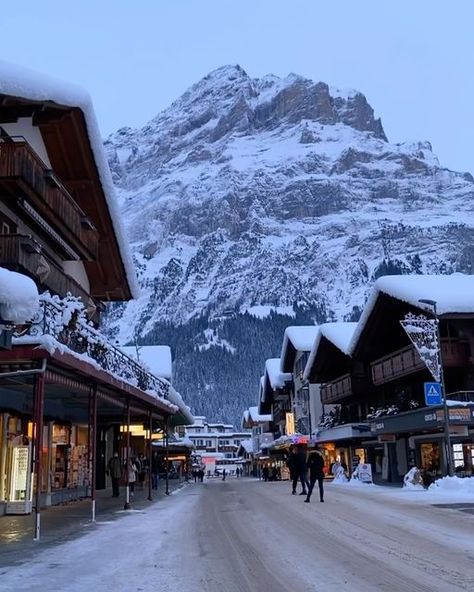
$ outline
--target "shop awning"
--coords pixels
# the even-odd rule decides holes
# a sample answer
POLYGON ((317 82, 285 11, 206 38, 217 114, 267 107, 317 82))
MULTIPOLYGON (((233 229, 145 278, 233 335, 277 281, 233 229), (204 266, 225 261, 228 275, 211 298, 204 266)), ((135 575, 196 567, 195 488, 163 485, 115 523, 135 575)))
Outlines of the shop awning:
MULTIPOLYGON (((443 405, 438 406, 428 407, 412 411, 404 412, 391 416, 383 416, 375 420, 370 423, 370 430, 372 434, 409 432, 438 429, 444 427, 444 414, 443 405)), ((455 425, 474 425, 474 403, 467 403, 454 405, 449 401, 449 423, 455 425)))

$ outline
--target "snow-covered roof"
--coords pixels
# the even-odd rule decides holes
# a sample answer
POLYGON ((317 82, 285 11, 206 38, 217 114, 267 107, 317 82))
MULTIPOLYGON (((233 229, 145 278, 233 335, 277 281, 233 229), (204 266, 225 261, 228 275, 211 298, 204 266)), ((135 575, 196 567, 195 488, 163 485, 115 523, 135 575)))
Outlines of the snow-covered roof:
POLYGON ((243 448, 246 453, 249 454, 253 453, 253 443, 251 439, 247 439, 249 440, 242 440, 241 444, 240 442, 240 447, 243 448))
POLYGON ((284 373, 280 371, 280 358, 275 358, 271 359, 267 359, 265 363, 266 375, 269 380, 271 388, 274 390, 283 388, 285 386, 285 382, 291 381, 292 377, 292 373, 284 373))
POLYGON ((284 335, 280 360, 281 360, 281 364, 280 368, 282 372, 290 372, 293 370, 293 366, 295 355, 297 351, 307 352, 312 350, 311 349, 318 332, 318 326, 313 325, 311 326, 291 326, 286 328, 284 335))
POLYGON ((333 323, 325 323, 319 326, 319 330, 315 340, 303 374, 304 379, 307 380, 311 374, 311 370, 317 355, 321 341, 321 338, 324 337, 339 349, 343 353, 350 356, 350 351, 349 347, 358 324, 354 322, 335 322, 333 323))
POLYGON ((259 406, 254 406, 247 409, 243 412, 242 423, 242 427, 249 427, 254 424, 269 422, 273 419, 271 414, 259 414, 259 406))
POLYGON ((170 347, 165 345, 151 345, 149 346, 138 346, 138 357, 137 354, 137 348, 134 346, 125 346, 121 347, 122 351, 148 368, 153 375, 166 379, 171 382, 172 378, 172 357, 170 347))
POLYGON ((429 305, 420 303, 420 299, 428 299, 436 302, 438 315, 443 315, 451 313, 474 313, 474 276, 458 273, 448 275, 407 275, 383 276, 375 282, 373 289, 364 309, 348 348, 352 354, 369 318, 380 294, 382 293, 407 303, 429 313, 433 313, 433 308, 429 305))
POLYGON ((254 407, 249 407, 248 411, 250 420, 255 423, 260 423, 269 422, 273 419, 272 418, 271 414, 260 414, 258 411, 258 407, 256 406, 252 406, 254 407))
POLYGON ((179 408, 180 413, 183 417, 185 421, 185 425, 193 424, 194 420, 190 407, 185 403, 181 395, 170 385, 168 392, 168 400, 179 408))
MULTIPOLYGON (((167 442, 170 448, 175 447, 185 447, 190 449, 194 449, 195 447, 194 443, 190 439, 185 436, 185 437, 176 438, 175 440, 167 442)), ((165 447, 166 443, 164 439, 160 440, 154 441, 153 440, 152 445, 158 447, 165 447)))
POLYGON ((39 305, 37 288, 34 282, 28 277, 22 274, 10 271, 0 267, 0 318, 4 321, 9 321, 17 324, 21 324, 31 320, 34 316, 38 309, 39 305))
POLYGON ((88 136, 115 233, 126 275, 130 288, 133 297, 138 297, 139 291, 135 270, 128 244, 122 227, 121 218, 110 170, 103 147, 102 139, 90 96, 85 90, 80 87, 14 64, 0 60, 0 94, 36 101, 51 101, 61 105, 78 108, 82 111, 86 124, 88 136))

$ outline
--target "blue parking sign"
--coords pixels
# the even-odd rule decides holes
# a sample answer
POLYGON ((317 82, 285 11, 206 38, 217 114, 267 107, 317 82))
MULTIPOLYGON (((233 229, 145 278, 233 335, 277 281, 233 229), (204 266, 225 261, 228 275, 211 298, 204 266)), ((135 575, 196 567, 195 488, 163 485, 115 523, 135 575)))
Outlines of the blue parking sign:
POLYGON ((441 383, 435 382, 424 383, 424 388, 425 402, 427 406, 440 405, 443 403, 442 392, 442 387, 441 383))

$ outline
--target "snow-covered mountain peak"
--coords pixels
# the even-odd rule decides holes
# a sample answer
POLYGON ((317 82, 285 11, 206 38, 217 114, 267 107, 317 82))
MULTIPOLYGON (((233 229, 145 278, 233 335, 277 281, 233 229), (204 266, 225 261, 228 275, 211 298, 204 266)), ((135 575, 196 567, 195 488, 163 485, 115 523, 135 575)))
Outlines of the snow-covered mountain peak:
POLYGON ((294 74, 281 78, 272 74, 254 80, 239 66, 223 66, 203 78, 141 129, 122 128, 108 138, 106 145, 142 283, 142 298, 123 309, 123 320, 116 319, 114 326, 124 341, 137 331, 145 337, 159 321, 185 322, 202 314, 218 314, 227 310, 244 311, 256 306, 301 308, 313 311, 321 319, 350 317, 357 312, 373 279, 385 271, 417 271, 464 270, 474 256, 470 227, 465 227, 473 209, 474 187, 472 177, 441 168, 429 142, 389 143, 365 96, 358 91, 336 89, 294 74))
POLYGON ((474 210, 474 177, 442 168, 428 142, 390 143, 365 96, 357 91, 340 89, 296 75, 252 78, 239 66, 223 66, 202 79, 141 129, 122 128, 108 138, 106 145, 143 291, 140 299, 114 309, 108 320, 108 330, 123 343, 137 337, 149 343, 170 343, 177 358, 178 387, 198 412, 234 422, 242 408, 252 403, 265 357, 278 356, 285 326, 333 320, 355 320, 375 278, 388 273, 449 273, 455 271, 471 273, 474 268, 474 231, 470 223, 474 210))

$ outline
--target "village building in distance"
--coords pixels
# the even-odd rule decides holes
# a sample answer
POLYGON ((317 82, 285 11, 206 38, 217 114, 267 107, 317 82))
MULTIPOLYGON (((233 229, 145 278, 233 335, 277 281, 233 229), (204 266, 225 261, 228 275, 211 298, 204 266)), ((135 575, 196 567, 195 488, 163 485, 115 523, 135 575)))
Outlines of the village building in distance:
POLYGON ((251 441, 252 435, 250 431, 236 431, 234 426, 230 424, 209 422, 205 416, 195 416, 194 424, 178 428, 178 433, 191 441, 194 445, 193 464, 202 465, 204 471, 207 476, 211 476, 215 474, 221 474, 224 468, 229 475, 236 474, 236 470, 246 464, 245 459, 238 455, 239 450, 244 441, 251 441))

